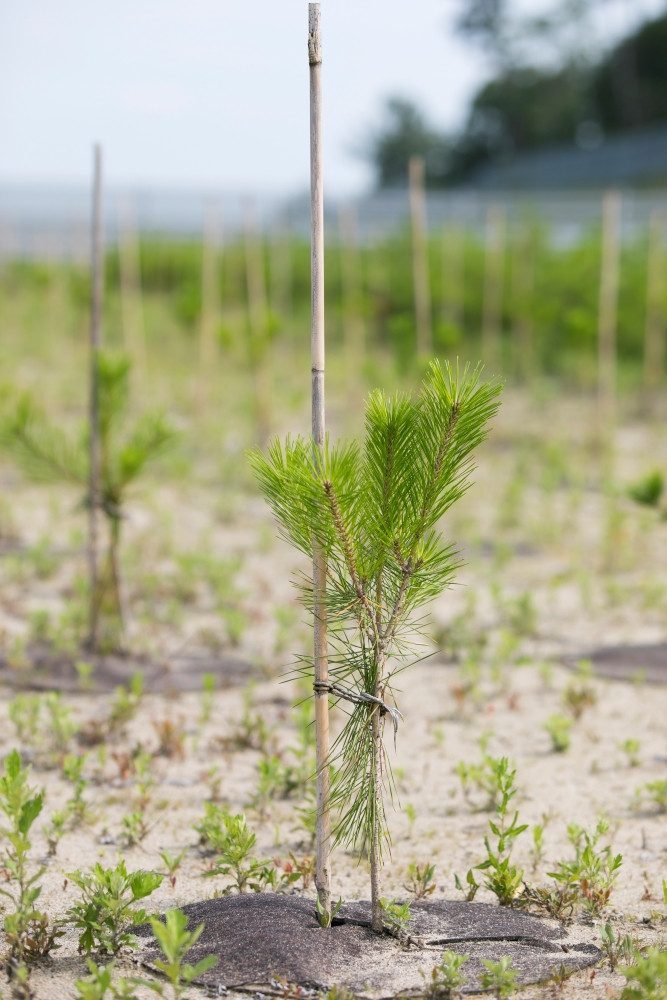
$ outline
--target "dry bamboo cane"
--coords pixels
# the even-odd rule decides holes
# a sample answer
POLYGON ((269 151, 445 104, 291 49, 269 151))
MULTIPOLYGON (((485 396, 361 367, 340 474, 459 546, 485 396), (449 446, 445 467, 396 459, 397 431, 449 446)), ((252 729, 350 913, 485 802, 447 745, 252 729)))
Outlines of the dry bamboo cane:
POLYGON ((99 432, 99 406, 98 361, 101 339, 101 317, 103 282, 102 179, 102 149, 98 144, 94 148, 94 175, 91 238, 91 307, 89 336, 90 356, 89 419, 89 523, 88 552, 89 576, 89 647, 95 651, 98 645, 99 597, 99 521, 98 514, 101 498, 101 462, 99 432))
POLYGON ((269 315, 268 311, 263 249, 257 223, 254 205, 250 201, 246 204, 245 221, 245 253, 249 327, 248 354, 254 387, 256 429, 259 443, 263 445, 267 440, 269 429, 269 413, 271 409, 270 391, 271 387, 267 372, 265 339, 268 335, 269 315))
POLYGON ((465 235, 463 231, 445 223, 442 232, 442 297, 441 310, 443 323, 447 326, 452 325, 462 333, 464 326, 464 301, 465 235))
MULTIPOLYGON (((660 387, 665 377, 665 277, 664 273, 665 263, 664 243, 665 215, 663 208, 654 207, 651 212, 649 223, 649 239, 647 269, 647 294, 644 351, 644 387, 651 392, 660 387)), ((645 397, 646 403, 650 403, 650 395, 645 397)))
POLYGON ((492 374, 497 374, 501 359, 501 320, 503 281, 503 263, 505 243, 505 213, 500 205, 489 205, 486 215, 486 235, 482 332, 482 351, 485 364, 489 366, 492 374))
POLYGON ((362 294, 361 283, 361 271, 359 255, 357 215, 353 205, 340 207, 338 218, 342 297, 343 325, 346 369, 352 386, 354 374, 359 372, 364 355, 365 330, 361 309, 362 294))
POLYGON ((602 214, 602 235, 600 285, 598 323, 598 440, 603 452, 603 474, 608 476, 612 473, 614 429, 616 404, 616 339, 619 268, 621 201, 620 192, 609 190, 603 195, 602 214))
POLYGON ((200 335, 199 340, 199 397, 200 405, 204 411, 210 401, 210 383, 216 360, 215 341, 216 322, 219 315, 219 298, 217 276, 217 265, 220 240, 220 230, 219 217, 214 203, 206 203, 204 210, 202 248, 201 294, 200 335))
POLYGON ((119 255, 122 323, 124 347, 131 359, 139 381, 143 380, 146 370, 147 359, 141 283, 140 248, 132 201, 127 197, 119 201, 119 255))
POLYGON ((409 162, 409 192, 412 238, 412 249, 415 314, 417 333, 417 352, 420 357, 430 356, 433 347, 429 275, 427 235, 426 201, 424 189, 424 162, 421 157, 413 156, 409 162))
MULTIPOLYGON (((314 446, 322 458, 324 453, 325 437, 325 408, 324 385, 325 363, 324 296, 324 233, 322 168, 321 17, 320 3, 309 3, 309 23, 308 46, 310 73, 310 156, 311 178, 311 362, 312 384, 312 433, 314 446)), ((316 885, 320 907, 326 915, 331 913, 331 883, 330 860, 331 843, 329 765, 329 723, 328 694, 316 692, 315 701, 317 785, 316 790, 317 817, 316 834, 316 885)), ((313 544, 314 667, 315 683, 328 681, 328 658, 326 604, 326 557, 323 545, 314 537, 313 544)))

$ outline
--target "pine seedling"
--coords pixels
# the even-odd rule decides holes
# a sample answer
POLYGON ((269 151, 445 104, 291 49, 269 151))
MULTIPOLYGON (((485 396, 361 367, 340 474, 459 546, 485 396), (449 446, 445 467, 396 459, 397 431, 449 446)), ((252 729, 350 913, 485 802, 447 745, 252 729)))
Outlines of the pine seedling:
MULTIPOLYGON (((330 692, 335 698, 352 704, 348 720, 331 753, 337 765, 329 807, 340 809, 334 840, 356 848, 359 855, 370 857, 372 926, 382 933, 381 868, 389 835, 385 807, 385 792, 394 790, 391 771, 384 749, 383 734, 386 717, 391 717, 395 733, 401 715, 393 702, 392 681, 409 660, 420 628, 415 613, 452 583, 460 562, 453 546, 444 544, 436 527, 441 517, 466 491, 473 466, 469 455, 486 436, 486 425, 498 408, 499 385, 480 383, 480 370, 459 372, 432 362, 417 399, 401 394, 389 399, 381 390, 371 394, 366 407, 365 444, 328 442, 322 453, 303 437, 270 444, 267 457, 256 451, 249 456, 260 488, 275 514, 284 538, 312 558, 314 538, 323 547, 327 568, 324 604, 329 633, 329 679, 315 693, 330 692)), ((312 582, 303 580, 300 597, 314 615, 312 582)), ((304 666, 304 673, 312 672, 312 661, 304 666)))
MULTIPOLYGON (((126 424, 129 402, 130 362, 128 358, 100 352, 97 356, 97 372, 99 399, 100 508, 106 519, 108 534, 105 569, 100 575, 96 592, 90 594, 93 615, 96 621, 105 613, 110 627, 108 641, 115 645, 123 628, 123 607, 119 549, 128 491, 150 461, 156 458, 174 439, 175 433, 160 414, 146 414, 128 428, 126 424)), ((23 395, 12 413, 0 421, 0 443, 34 480, 68 482, 85 490, 85 504, 89 507, 89 460, 85 432, 73 437, 54 425, 28 395, 23 395)))

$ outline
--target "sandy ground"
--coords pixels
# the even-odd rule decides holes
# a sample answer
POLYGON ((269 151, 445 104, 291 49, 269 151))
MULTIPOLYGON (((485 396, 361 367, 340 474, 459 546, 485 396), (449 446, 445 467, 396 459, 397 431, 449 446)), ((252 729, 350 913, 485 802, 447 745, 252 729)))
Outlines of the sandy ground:
MULTIPOLYGON (((667 925, 661 882, 667 875, 667 817, 636 791, 646 783, 667 778, 667 686, 578 678, 559 661, 605 644, 664 641, 667 636, 667 523, 618 494, 615 500, 598 489, 577 439, 577 414, 548 453, 519 448, 512 434, 524 416, 518 404, 505 409, 494 445, 485 447, 476 486, 444 525, 461 546, 467 562, 457 586, 431 608, 433 642, 423 652, 444 648, 397 679, 396 701, 404 716, 395 750, 387 740, 400 798, 390 816, 392 845, 385 871, 385 896, 404 898, 408 864, 436 864, 436 898, 459 898, 453 879, 484 859, 489 817, 483 792, 464 796, 455 765, 481 761, 480 736, 485 733, 489 755, 510 757, 516 766, 516 806, 524 823, 545 825, 543 858, 534 859, 531 828, 518 840, 514 856, 531 885, 545 885, 557 862, 573 856, 566 829, 573 821, 589 829, 604 815, 611 827, 602 842, 623 855, 623 864, 602 922, 610 919, 616 933, 666 947, 667 925), (572 725, 570 749, 556 754, 543 724, 550 715, 565 714, 564 692, 571 683, 592 689, 592 702, 572 725), (626 739, 640 742, 634 767, 620 746, 626 739), (459 663, 446 654, 450 645, 459 650, 459 663)), ((159 852, 187 850, 173 887, 166 878, 149 903, 156 911, 204 898, 225 887, 225 878, 203 879, 206 864, 194 829, 212 792, 211 768, 217 768, 217 800, 234 812, 244 811, 257 836, 257 856, 287 860, 289 850, 300 858, 311 851, 294 812, 300 801, 270 798, 263 810, 254 804, 261 753, 254 748, 234 749, 224 743, 238 730, 248 692, 235 688, 215 693, 210 719, 202 723, 202 696, 145 697, 127 729, 100 757, 95 749, 85 764, 92 821, 63 837, 43 877, 42 907, 53 917, 62 916, 77 894, 66 874, 98 861, 109 866, 122 856, 130 869, 165 870, 159 852), (146 815, 150 829, 140 844, 126 849, 119 842, 123 817, 138 806, 137 775, 127 774, 124 755, 134 747, 153 753, 159 746, 156 725, 167 718, 183 734, 183 756, 155 756, 146 815)), ((300 566, 292 553, 274 538, 269 518, 258 498, 229 498, 221 511, 204 488, 157 486, 131 508, 126 555, 133 645, 164 657, 178 648, 232 647, 209 589, 197 582, 194 595, 179 598, 173 552, 208 551, 221 557, 238 556, 234 600, 247 624, 233 651, 255 663, 266 676, 251 691, 252 708, 270 729, 270 745, 288 762, 297 737, 291 706, 298 692, 277 677, 292 653, 307 648, 307 634, 296 611, 288 570, 300 566), (140 593, 149 571, 157 580, 149 598, 140 593)), ((81 526, 69 493, 28 487, 9 470, 4 470, 5 525, 12 524, 21 547, 0 560, 2 645, 17 658, 17 640, 29 627, 29 612, 46 606, 58 615, 71 585, 70 558, 82 560, 76 532, 81 526), (62 551, 52 572, 40 579, 18 554, 45 537, 55 539, 62 551)), ((70 794, 45 744, 37 755, 30 740, 19 740, 7 715, 12 692, 0 692, 0 754, 16 746, 33 760, 32 783, 47 790, 41 828, 70 794)), ((619 434, 618 480, 622 485, 667 460, 665 434, 630 424, 619 434)), ((83 959, 76 956, 76 936, 68 931, 60 950, 32 973, 32 987, 38 1000, 74 997, 74 980, 86 972, 83 959)), ((605 963, 563 984, 528 987, 523 997, 618 998, 625 980, 605 963)), ((348 899, 369 897, 367 867, 339 848, 333 860, 334 893, 348 899)), ((66 698, 80 724, 105 714, 109 703, 91 693, 66 698)), ((568 928, 573 941, 600 943, 600 923, 578 918, 568 928)), ((46 839, 40 828, 34 839, 34 859, 47 856, 46 839)), ((121 958, 118 969, 131 975, 132 963, 121 958)), ((495 901, 483 887, 476 899, 495 901)))

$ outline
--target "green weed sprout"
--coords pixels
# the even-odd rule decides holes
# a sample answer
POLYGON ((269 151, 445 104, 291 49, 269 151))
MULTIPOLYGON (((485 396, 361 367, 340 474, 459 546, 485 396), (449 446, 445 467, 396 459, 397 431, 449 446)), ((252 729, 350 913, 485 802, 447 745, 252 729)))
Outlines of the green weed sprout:
POLYGON ((430 977, 423 976, 426 984, 426 994, 429 1000, 449 1000, 457 995, 459 987, 465 983, 465 977, 461 971, 462 966, 468 961, 469 955, 459 954, 447 949, 443 954, 441 962, 433 967, 430 977))
POLYGON ((42 810, 43 794, 28 786, 29 767, 23 768, 18 751, 13 750, 4 760, 4 773, 0 779, 0 808, 6 819, 0 830, 8 844, 0 858, 0 863, 8 875, 7 888, 0 888, 0 894, 13 903, 14 911, 5 915, 3 925, 12 958, 19 968, 27 962, 47 954, 55 947, 57 938, 63 935, 56 924, 49 927, 49 918, 35 907, 41 892, 39 881, 45 870, 43 866, 30 873, 28 856, 31 846, 29 835, 32 826, 42 810))
POLYGON ((624 988, 620 1000, 663 1000, 667 992, 667 950, 661 950, 657 948, 650 948, 644 956, 637 955, 635 965, 618 969, 628 981, 629 985, 624 988))
MULTIPOLYGON (((198 940, 204 928, 203 922, 193 931, 187 931, 187 916, 181 910, 175 909, 166 912, 164 924, 159 917, 151 917, 150 922, 154 935, 166 960, 156 960, 154 964, 165 975, 171 986, 173 1000, 180 1000, 191 982, 214 966, 218 960, 216 955, 209 955, 194 965, 184 962, 185 957, 198 940)), ((136 980, 162 996, 165 996, 162 984, 147 980, 136 980)))
POLYGON ((138 1000, 134 991, 135 981, 121 977, 112 980, 113 961, 104 966, 98 966, 93 960, 87 959, 89 974, 85 979, 78 979, 75 983, 78 992, 74 1000, 104 1000, 109 996, 114 1000, 138 1000))
MULTIPOLYGON (((106 612, 108 621, 123 624, 123 612, 119 549, 128 491, 150 461, 154 460, 174 439, 175 433, 161 414, 145 414, 128 427, 130 361, 127 357, 101 352, 98 356, 98 375, 101 478, 99 504, 108 525, 106 565, 98 584, 98 593, 89 595, 96 618, 106 612)), ((89 465, 86 431, 72 437, 53 424, 28 395, 22 395, 12 413, 0 420, 0 443, 32 478, 38 481, 59 481, 68 482, 85 490, 85 504, 89 506, 89 465)), ((109 642, 115 645, 117 629, 110 631, 109 642)))
POLYGON ((570 861, 558 863, 559 872, 548 872, 549 876, 565 887, 576 890, 580 902, 585 910, 594 917, 598 917, 607 904, 622 863, 622 854, 613 855, 610 846, 597 850, 597 842, 608 830, 609 825, 604 819, 600 818, 594 830, 590 833, 576 824, 571 824, 568 828, 568 836, 575 849, 575 857, 570 861))
POLYGON ((628 495, 638 504, 655 508, 659 506, 664 489, 664 478, 661 470, 654 470, 633 484, 628 489, 628 495))
MULTIPOLYGON (((324 806, 340 810, 333 838, 370 857, 372 927, 382 933, 381 873, 384 850, 389 837, 384 798, 387 787, 393 792, 393 779, 382 741, 387 714, 396 728, 400 714, 393 703, 392 682, 399 670, 405 669, 421 627, 415 613, 452 583, 460 562, 454 546, 443 544, 437 526, 441 517, 466 491, 473 466, 469 455, 485 437, 487 423, 497 410, 500 385, 480 383, 480 370, 459 372, 433 361, 416 400, 402 393, 389 399, 380 389, 372 393, 366 405, 366 431, 364 444, 327 442, 322 457, 310 441, 300 438, 272 442, 266 456, 256 450, 249 457, 260 489, 273 511, 283 536, 298 549, 312 558, 314 537, 323 545, 327 566, 326 612, 330 650, 328 691, 338 700, 352 702, 348 719, 331 753, 336 765, 331 801, 324 806)), ((312 582, 301 581, 301 600, 313 612, 312 582)), ((306 663, 303 672, 310 675, 313 662, 306 663)))
POLYGON ((141 870, 129 873, 123 860, 115 868, 104 869, 98 862, 86 872, 77 871, 68 874, 68 878, 82 890, 82 898, 67 911, 68 922, 81 929, 78 945, 80 952, 116 955, 122 947, 137 948, 136 937, 130 929, 147 921, 147 914, 143 908, 137 908, 135 904, 148 896, 162 884, 163 874, 141 870))
POLYGON ((551 737, 553 751, 559 753, 563 753, 570 747, 573 718, 557 714, 549 716, 544 724, 544 728, 551 737))
POLYGON ((481 987, 492 991, 497 1000, 504 1000, 516 992, 516 979, 519 971, 512 968, 512 960, 510 956, 503 956, 497 963, 487 959, 481 959, 487 970, 480 978, 481 987))
POLYGON ((501 767, 498 772, 498 780, 501 798, 497 808, 498 822, 489 821, 490 832, 498 839, 495 849, 491 848, 489 836, 485 836, 485 844, 487 852, 487 858, 475 868, 486 872, 485 886, 497 896, 500 905, 511 906, 518 893, 523 880, 523 870, 511 864, 511 854, 515 839, 527 829, 527 824, 518 824, 518 811, 514 812, 512 820, 508 823, 508 806, 515 794, 514 781, 516 770, 510 770, 508 758, 501 758, 501 767))

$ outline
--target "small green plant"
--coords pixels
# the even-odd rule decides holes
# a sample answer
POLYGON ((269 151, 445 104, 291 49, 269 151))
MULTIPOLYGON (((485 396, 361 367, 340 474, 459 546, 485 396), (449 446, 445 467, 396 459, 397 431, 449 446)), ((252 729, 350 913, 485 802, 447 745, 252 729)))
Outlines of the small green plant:
POLYGON ((617 964, 622 961, 627 963, 633 961, 635 953, 635 945, 632 939, 628 934, 622 937, 615 933, 611 924, 608 921, 601 930, 601 947, 604 954, 608 961, 612 971, 616 968, 617 964))
POLYGON ((151 830, 154 824, 149 822, 145 813, 141 810, 137 810, 123 816, 121 822, 121 831, 119 839, 121 844, 126 848, 130 848, 142 842, 151 830))
POLYGON ((316 898, 316 910, 320 926, 324 929, 331 927, 334 919, 340 910, 343 904, 343 901, 341 897, 334 905, 333 903, 331 910, 328 910, 323 907, 319 898, 316 898))
POLYGON ((595 705, 597 698, 596 690, 590 682, 592 675, 592 665, 590 660, 581 660, 578 664, 577 677, 567 685, 563 694, 563 704, 566 709, 575 719, 579 719, 587 708, 595 705))
POLYGON ((662 813, 667 812, 667 779, 658 779, 658 780, 646 783, 640 787, 637 791, 638 796, 647 795, 650 800, 657 808, 658 813, 662 813))
POLYGON ((410 922, 414 919, 410 911, 410 902, 400 903, 395 900, 390 900, 382 897, 380 902, 383 918, 383 924, 385 929, 391 934, 397 937, 401 938, 405 936, 410 922))
MULTIPOLYGON (((235 890, 239 893, 244 893, 249 890, 259 892, 269 887, 277 891, 300 878, 299 872, 285 872, 279 877, 274 865, 267 860, 259 861, 252 853, 256 840, 256 834, 247 827, 245 816, 241 814, 233 815, 221 809, 215 811, 216 824, 208 826, 207 835, 217 855, 211 867, 205 872, 206 876, 222 875, 231 877, 232 883, 223 892, 227 894, 235 890)), ((213 816, 213 810, 209 810, 209 815, 213 816)))
POLYGON ((568 837, 575 849, 575 857, 570 861, 558 863, 559 872, 549 872, 549 876, 561 884, 577 891, 579 902, 583 909, 592 916, 598 917, 609 901, 610 894, 622 864, 622 854, 613 855, 610 845, 597 851, 598 840, 609 830, 609 823, 601 817, 592 833, 588 832, 577 824, 571 824, 568 828, 568 837))
POLYGON ((434 892, 436 888, 435 877, 435 864, 427 864, 421 865, 411 862, 408 866, 408 880, 403 887, 414 899, 419 899, 424 898, 434 892))
POLYGON ((511 864, 511 854, 515 840, 527 829, 527 824, 518 824, 518 811, 514 812, 512 819, 508 822, 508 805, 517 793, 514 784, 516 769, 510 769, 508 758, 502 758, 498 774, 498 786, 502 796, 497 808, 498 822, 488 821, 491 832, 497 839, 496 847, 492 849, 489 836, 485 836, 487 858, 475 868, 486 872, 485 887, 496 895, 500 904, 511 906, 519 892, 523 879, 523 870, 511 864))
MULTIPOLYGON (((150 923, 157 942, 164 956, 164 960, 160 959, 154 962, 155 966, 165 975, 171 987, 173 1000, 180 1000, 191 982, 213 967, 218 961, 217 956, 209 955, 194 965, 185 962, 185 957, 196 943, 204 929, 203 923, 192 931, 187 930, 188 918, 181 910, 175 909, 166 912, 164 922, 159 917, 150 917, 150 923)), ((164 998, 165 995, 162 984, 146 980, 137 980, 164 998)))
POLYGON ((42 730, 40 723, 42 700, 40 695, 30 695, 16 694, 11 700, 8 707, 10 719, 15 728, 18 739, 30 746, 33 750, 39 747, 42 742, 42 730))
POLYGON ((487 959, 481 960, 487 971, 480 976, 480 983, 483 988, 492 991, 497 1000, 504 1000, 517 992, 516 979, 518 975, 518 970, 512 968, 512 960, 510 956, 503 956, 497 963, 487 959))
POLYGON ((176 872, 180 867, 187 852, 187 846, 175 856, 167 849, 161 850, 160 856, 164 863, 166 868, 169 881, 173 889, 176 883, 176 872))
POLYGON ((145 909, 136 907, 136 903, 146 898, 162 884, 163 874, 141 870, 128 873, 123 860, 114 868, 104 869, 98 862, 86 872, 76 871, 67 876, 83 892, 80 900, 67 911, 68 921, 81 931, 78 942, 79 952, 116 955, 123 947, 137 948, 136 937, 131 932, 131 928, 146 922, 147 916, 145 909))
POLYGON ((664 489, 664 478, 662 472, 658 470, 654 470, 633 484, 628 489, 628 495, 638 504, 655 508, 659 506, 664 489))
POLYGON ((429 977, 422 975, 425 981, 426 989, 426 996, 431 1000, 452 1000, 457 996, 459 988, 467 981, 461 970, 462 966, 468 961, 469 955, 459 954, 447 949, 442 956, 441 962, 434 966, 429 977))
POLYGON ((210 673, 205 673, 202 679, 202 690, 200 703, 201 707, 200 716, 200 725, 204 725, 209 721, 214 703, 214 698, 216 683, 215 675, 210 673))
POLYGON ((91 959, 87 959, 89 974, 85 979, 79 979, 75 983, 78 993, 74 1000, 104 1000, 109 996, 114 1000, 138 1000, 134 988, 136 984, 135 980, 122 977, 112 978, 114 963, 110 962, 106 966, 98 965, 91 959))
POLYGON ((466 885, 464 886, 459 877, 455 872, 454 879, 456 889, 464 893, 467 902, 473 901, 476 894, 480 887, 480 885, 475 878, 473 869, 469 869, 466 875, 466 885))
POLYGON ((486 732, 480 740, 482 752, 482 757, 480 761, 471 763, 459 762, 455 767, 455 772, 460 779, 463 793, 466 800, 473 808, 488 811, 495 811, 502 800, 503 767, 503 758, 495 758, 488 754, 487 749, 488 739, 491 734, 486 732), (473 790, 484 793, 484 798, 481 802, 473 797, 473 790))
POLYGON ((0 894, 9 900, 15 909, 5 915, 3 925, 12 960, 19 966, 48 954, 57 946, 57 940, 62 934, 58 924, 50 924, 48 916, 35 907, 41 893, 40 879, 45 870, 43 866, 30 872, 29 855, 31 844, 29 837, 30 831, 42 809, 43 795, 28 785, 29 768, 23 768, 18 751, 14 750, 4 760, 4 773, 0 779, 0 809, 7 820, 0 830, 7 842, 0 861, 8 876, 6 887, 0 887, 0 894))
POLYGON ((645 955, 636 955, 636 964, 629 967, 621 967, 618 971, 629 981, 621 994, 620 1000, 663 1000, 667 994, 667 950, 661 950, 657 948, 649 948, 645 955))
POLYGON ((551 715, 544 724, 544 728, 551 737, 552 745, 552 750, 559 753, 564 752, 570 747, 573 719, 569 717, 560 715, 551 715))
POLYGON ((639 740, 628 738, 617 746, 625 753, 629 767, 636 767, 640 765, 641 761, 639 754, 641 745, 639 740))

